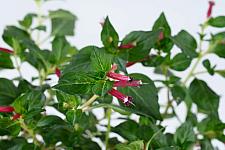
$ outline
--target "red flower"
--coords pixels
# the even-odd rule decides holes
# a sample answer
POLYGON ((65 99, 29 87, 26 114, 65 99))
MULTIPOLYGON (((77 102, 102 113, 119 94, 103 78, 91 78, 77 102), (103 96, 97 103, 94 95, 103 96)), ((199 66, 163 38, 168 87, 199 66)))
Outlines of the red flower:
POLYGON ((21 114, 15 113, 17 114, 13 115, 13 120, 16 120, 21 117, 21 114))
POLYGON ((13 51, 5 48, 0 47, 0 51, 1 51, 11 54, 13 53, 13 51))
POLYGON ((0 112, 4 112, 8 113, 9 112, 13 112, 14 110, 14 108, 10 106, 0 106, 0 112))
POLYGON ((130 86, 137 87, 142 85, 142 81, 140 80, 134 80, 130 81, 126 82, 128 81, 115 81, 113 86, 116 87, 123 87, 130 86))
POLYGON ((207 18, 211 17, 212 9, 215 4, 215 2, 213 1, 209 1, 209 5, 207 13, 207 18))
POLYGON ((121 101, 127 106, 130 106, 128 105, 132 104, 132 100, 133 98, 129 96, 127 96, 117 90, 116 90, 112 88, 108 93, 115 97, 121 101))
POLYGON ((61 72, 59 68, 56 68, 55 70, 55 74, 58 76, 56 77, 60 77, 61 76, 61 72))
POLYGON ((134 48, 136 46, 134 44, 130 43, 122 45, 121 45, 117 48, 122 49, 127 49, 134 48))
POLYGON ((120 74, 113 72, 117 69, 117 65, 115 64, 113 64, 111 69, 110 70, 107 74, 107 77, 117 80, 129 81, 133 79, 128 76, 120 74))

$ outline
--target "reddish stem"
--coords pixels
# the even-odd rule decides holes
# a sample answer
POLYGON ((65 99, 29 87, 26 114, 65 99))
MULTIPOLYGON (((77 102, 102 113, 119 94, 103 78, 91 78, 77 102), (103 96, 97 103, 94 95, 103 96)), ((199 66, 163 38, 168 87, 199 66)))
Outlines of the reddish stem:
POLYGON ((134 44, 130 43, 122 45, 121 45, 117 48, 122 49, 127 49, 134 48, 136 46, 134 44))
POLYGON ((21 116, 21 114, 15 113, 17 114, 13 115, 13 120, 16 120, 20 118, 21 116))

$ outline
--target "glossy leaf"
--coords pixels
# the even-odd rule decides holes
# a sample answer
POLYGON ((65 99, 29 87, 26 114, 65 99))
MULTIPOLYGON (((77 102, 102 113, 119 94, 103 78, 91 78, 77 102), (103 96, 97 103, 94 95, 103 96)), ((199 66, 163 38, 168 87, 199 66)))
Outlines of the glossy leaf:
POLYGON ((146 83, 140 87, 132 87, 120 88, 119 90, 123 93, 129 96, 133 97, 133 102, 135 106, 129 106, 131 110, 135 113, 136 113, 150 117, 154 117, 156 119, 161 120, 161 116, 159 112, 159 108, 158 99, 157 90, 152 80, 150 79, 146 76, 142 74, 130 74, 129 76, 136 80, 142 80, 143 83, 146 83))
POLYGON ((211 26, 213 27, 217 27, 220 28, 225 27, 225 16, 220 16, 216 17, 215 18, 213 17, 209 19, 207 23, 211 26))
POLYGON ((120 144, 116 145, 116 148, 114 149, 119 150, 140 150, 144 149, 144 145, 143 141, 139 140, 141 141, 136 141, 132 142, 129 144, 128 145, 124 144, 120 144))
POLYGON ((198 55, 195 50, 196 50, 197 46, 197 43, 193 36, 188 33, 187 31, 183 30, 179 32, 176 36, 172 37, 172 39, 176 46, 180 48, 183 52, 183 53, 192 58, 197 57, 198 55))
POLYGON ((178 71, 183 71, 187 69, 190 65, 191 63, 191 59, 184 54, 182 53, 178 53, 180 54, 175 55, 173 59, 171 61, 170 67, 175 70, 178 71))
POLYGON ((61 9, 55 11, 51 11, 50 10, 49 15, 51 19, 51 25, 52 29, 51 34, 54 36, 59 36, 70 35, 74 35, 74 32, 75 22, 77 19, 75 15, 68 11, 61 9))
POLYGON ((103 44, 106 49, 111 48, 117 48, 119 40, 119 37, 116 31, 112 25, 108 17, 107 16, 104 22, 103 27, 101 34, 101 40, 103 44))
POLYGON ((14 67, 12 61, 10 57, 10 54, 0 51, 0 68, 11 69, 15 68, 14 67))
POLYGON ((162 12, 159 17, 155 22, 152 29, 154 31, 156 31, 160 29, 163 31, 164 35, 168 36, 171 35, 171 30, 166 18, 164 13, 162 12))
POLYGON ((11 80, 6 79, 4 78, 0 78, 0 105, 8 105, 10 104, 16 99, 17 95, 17 89, 11 80))
POLYGON ((194 79, 191 83, 189 88, 189 92, 192 99, 197 105, 199 109, 200 110, 205 113, 216 113, 218 109, 219 101, 219 96, 208 86, 206 82, 198 79, 194 79))

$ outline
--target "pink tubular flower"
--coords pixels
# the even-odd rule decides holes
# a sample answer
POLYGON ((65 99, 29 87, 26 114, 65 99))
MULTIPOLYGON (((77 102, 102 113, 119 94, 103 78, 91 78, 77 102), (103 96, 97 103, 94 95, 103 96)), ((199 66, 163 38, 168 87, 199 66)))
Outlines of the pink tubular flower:
POLYGON ((22 115, 17 113, 14 115, 13 116, 12 120, 16 120, 20 118, 21 116, 22 115))
POLYGON ((60 75, 61 77, 61 72, 59 68, 56 68, 55 71, 55 73, 59 79, 60 75))
POLYGON ((142 85, 142 81, 140 80, 134 80, 130 81, 126 82, 128 81, 115 81, 113 86, 116 87, 123 87, 130 86, 137 87, 142 85))
POLYGON ((108 72, 107 75, 107 77, 117 80, 127 81, 131 81, 133 79, 131 77, 124 75, 112 72, 108 72))
POLYGON ((132 100, 133 98, 129 96, 127 96, 117 90, 116 90, 112 88, 108 93, 115 97, 121 101, 127 106, 130 106, 128 105, 132 104, 132 100))
POLYGON ((212 13, 212 9, 215 4, 215 2, 213 1, 209 1, 209 5, 207 13, 207 18, 210 18, 212 13))
POLYGON ((122 45, 121 45, 117 48, 122 49, 127 49, 134 48, 136 46, 134 44, 130 43, 122 45))
POLYGON ((14 108, 10 106, 0 106, 0 112, 4 112, 7 113, 15 111, 14 110, 14 108))
POLYGON ((11 54, 13 53, 13 51, 5 48, 0 47, 0 51, 1 51, 11 54))

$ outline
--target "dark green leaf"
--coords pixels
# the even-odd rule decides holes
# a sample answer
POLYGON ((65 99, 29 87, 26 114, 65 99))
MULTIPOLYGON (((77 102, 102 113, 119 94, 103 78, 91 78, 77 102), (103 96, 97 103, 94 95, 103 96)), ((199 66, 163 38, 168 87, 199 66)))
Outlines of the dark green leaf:
POLYGON ((60 77, 59 83, 54 87, 54 88, 69 94, 84 94, 90 92, 91 92, 92 86, 96 83, 96 79, 94 77, 91 73, 85 73, 79 72, 81 73, 75 72, 69 72, 60 77))
POLYGON ((225 58, 225 50, 224 52, 225 46, 225 32, 222 32, 218 33, 214 35, 213 34, 210 42, 209 51, 210 52, 212 52, 219 56, 219 57, 224 58, 225 58))
POLYGON ((95 72, 108 72, 110 70, 113 58, 113 56, 109 54, 106 53, 104 49, 96 48, 98 47, 93 47, 93 49, 90 59, 91 59, 91 63, 92 67, 95 72))
POLYGON ((81 103, 81 99, 77 96, 75 95, 71 95, 60 91, 56 91, 56 93, 57 99, 60 105, 63 105, 61 106, 65 109, 70 109, 77 108, 80 103, 81 103))
MULTIPOLYGON (((152 48, 153 48, 155 44, 158 40, 159 35, 161 31, 134 31, 130 33, 122 40, 122 44, 134 43, 135 47, 129 50, 128 52, 129 56, 125 55, 129 58, 123 58, 129 61, 138 61, 146 57, 149 53, 151 49, 152 48)), ((126 51, 121 50, 120 53, 127 53, 126 51)))
POLYGON ((75 22, 77 19, 75 15, 70 12, 65 10, 60 9, 55 11, 51 11, 50 10, 49 15, 51 19, 51 23, 52 29, 51 34, 54 36, 59 36, 70 35, 74 35, 74 32, 75 22))
POLYGON ((104 22, 103 28, 101 34, 101 39, 103 44, 106 49, 111 48, 117 48, 119 40, 119 37, 116 31, 109 20, 109 19, 107 16, 104 22))
POLYGON ((10 57, 10 54, 0 51, 0 68, 11 69, 15 68, 14 67, 12 61, 10 57))
POLYGON ((108 94, 107 93, 111 88, 112 90, 113 84, 113 82, 107 81, 102 80, 104 81, 98 81, 92 88, 93 93, 97 95, 102 96, 102 97, 106 95, 104 94, 108 94))
POLYGON ((220 28, 225 27, 225 16, 217 16, 219 17, 211 18, 209 19, 207 23, 211 26, 220 28))
POLYGON ((43 95, 42 91, 32 91, 28 93, 27 93, 23 95, 22 95, 15 100, 13 104, 13 108, 14 107, 16 112, 20 114, 24 114, 29 112, 32 111, 37 110, 41 110, 44 104, 45 98, 44 93, 43 95))
POLYGON ((197 57, 198 55, 195 50, 196 50, 197 46, 197 43, 193 36, 188 33, 187 31, 183 30, 179 32, 176 36, 172 37, 173 42, 188 56, 192 58, 197 57))
POLYGON ((115 149, 118 150, 143 150, 144 148, 144 142, 140 140, 141 141, 137 141, 131 142, 131 143, 127 145, 128 144, 120 144, 116 145, 115 149))
POLYGON ((211 64, 209 60, 207 59, 202 62, 204 67, 205 67, 210 75, 213 75, 214 74, 214 70, 215 66, 213 67, 211 67, 211 64))
POLYGON ((164 13, 161 13, 159 17, 155 22, 152 29, 154 31, 160 30, 159 29, 163 31, 164 35, 168 36, 171 35, 171 30, 169 25, 167 21, 164 13))
POLYGON ((219 101, 219 96, 208 86, 206 82, 201 80, 195 79, 194 79, 190 85, 189 90, 190 95, 193 101, 194 102, 196 103, 199 109, 200 110, 205 113, 216 113, 218 109, 219 101))
POLYGON ((177 85, 176 85, 172 87, 171 90, 171 91, 173 98, 179 102, 183 101, 184 100, 186 95, 184 87, 177 85))
POLYGON ((16 99, 17 95, 17 89, 11 80, 6 79, 4 78, 0 78, 0 105, 8 105, 10 104, 16 99))
POLYGON ((19 21, 19 24, 25 28, 25 29, 29 29, 32 24, 33 18, 33 17, 37 17, 37 14, 30 13, 26 15, 23 20, 19 21))
POLYGON ((20 131, 20 127, 19 123, 15 122, 12 120, 8 118, 1 118, 0 121, 0 136, 9 135, 13 136, 17 136, 18 135, 20 131))
POLYGON ((193 145, 195 142, 195 134, 193 130, 193 128, 191 124, 192 123, 187 122, 185 123, 184 123, 177 129, 175 134, 174 136, 174 140, 176 144, 184 148, 185 149, 189 147, 193 146, 193 145))
POLYGON ((214 150, 213 146, 212 145, 210 140, 206 139, 200 141, 201 149, 204 150, 214 150))
POLYGON ((183 71, 187 69, 190 65, 191 63, 191 59, 188 57, 183 53, 178 53, 180 54, 175 55, 173 59, 171 61, 170 67, 175 70, 178 71, 183 71))
POLYGON ((142 74, 130 74, 129 76, 134 78, 136 80, 140 80, 145 84, 140 87, 133 87, 119 88, 119 91, 129 96, 133 97, 133 102, 135 106, 129 106, 129 107, 132 111, 132 112, 136 113, 150 117, 157 118, 155 119, 161 120, 161 116, 159 112, 158 96, 156 87, 155 86, 152 80, 150 79, 146 76, 142 74))

